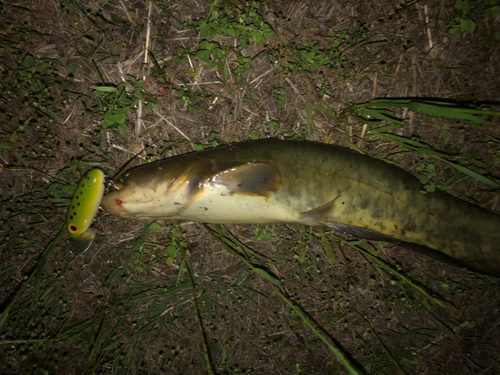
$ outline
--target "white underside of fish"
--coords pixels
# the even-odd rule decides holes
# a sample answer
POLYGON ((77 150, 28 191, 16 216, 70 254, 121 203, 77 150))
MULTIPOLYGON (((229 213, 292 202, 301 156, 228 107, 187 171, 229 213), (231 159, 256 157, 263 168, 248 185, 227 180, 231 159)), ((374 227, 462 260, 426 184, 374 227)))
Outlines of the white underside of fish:
POLYGON ((291 210, 284 206, 277 203, 274 193, 271 193, 269 198, 258 196, 241 196, 234 193, 224 186, 205 188, 198 194, 193 202, 184 210, 171 218, 223 224, 233 223, 242 224, 249 224, 257 222, 264 224, 267 223, 301 223, 298 213, 291 210))

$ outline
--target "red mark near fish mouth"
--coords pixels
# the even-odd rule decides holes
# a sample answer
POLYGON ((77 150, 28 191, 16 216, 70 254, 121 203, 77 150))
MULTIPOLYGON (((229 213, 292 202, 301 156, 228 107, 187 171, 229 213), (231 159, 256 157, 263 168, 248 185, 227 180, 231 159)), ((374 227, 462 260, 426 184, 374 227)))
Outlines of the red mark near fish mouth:
POLYGON ((119 199, 115 199, 117 205, 122 205, 123 201, 119 199))

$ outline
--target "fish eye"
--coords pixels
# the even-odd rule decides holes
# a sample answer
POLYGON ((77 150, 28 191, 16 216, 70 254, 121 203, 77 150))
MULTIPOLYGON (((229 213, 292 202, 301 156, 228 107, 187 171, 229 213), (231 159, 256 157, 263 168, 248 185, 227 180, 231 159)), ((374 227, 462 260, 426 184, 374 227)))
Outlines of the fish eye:
POLYGON ((78 232, 78 226, 76 225, 77 224, 71 223, 68 225, 68 229, 70 233, 74 234, 78 232))

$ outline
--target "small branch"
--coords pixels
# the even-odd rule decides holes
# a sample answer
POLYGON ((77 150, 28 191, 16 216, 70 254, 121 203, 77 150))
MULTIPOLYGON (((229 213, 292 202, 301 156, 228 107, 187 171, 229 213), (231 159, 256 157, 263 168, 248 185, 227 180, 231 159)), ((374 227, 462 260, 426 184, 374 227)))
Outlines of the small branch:
MULTIPOLYGON (((152 2, 150 1, 148 5, 148 9, 147 26, 146 40, 144 52, 143 73, 142 80, 146 81, 146 72, 148 61, 148 53, 150 45, 151 25, 152 2)), ((138 100, 137 116, 135 130, 136 138, 138 141, 141 132, 142 118, 143 100, 138 100)))
POLYGON ((166 123, 172 127, 186 139, 192 144, 193 144, 193 141, 183 132, 171 122, 157 111, 155 109, 154 113, 156 114, 166 122, 166 123))

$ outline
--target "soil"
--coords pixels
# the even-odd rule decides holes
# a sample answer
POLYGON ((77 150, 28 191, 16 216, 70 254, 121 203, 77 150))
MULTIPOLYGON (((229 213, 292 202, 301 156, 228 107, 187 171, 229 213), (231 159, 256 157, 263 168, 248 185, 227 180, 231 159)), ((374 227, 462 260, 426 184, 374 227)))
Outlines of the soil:
MULTIPOLYGON (((273 33, 264 43, 243 43, 252 19, 244 20, 238 35, 202 35, 197 24, 209 14, 211 5, 203 0, 139 1, 39 0, 0 1, 0 85, 0 199, 0 301, 3 312, 64 224, 69 198, 83 172, 97 166, 112 178, 128 163, 132 166, 229 142, 276 137, 335 143, 395 163, 432 185, 494 211, 500 211, 498 189, 459 173, 448 163, 365 133, 381 125, 369 123, 367 128, 348 113, 349 106, 381 98, 420 98, 445 100, 498 111, 500 107, 500 13, 495 1, 395 1, 264 1, 254 8, 273 33), (137 102, 129 108, 122 128, 101 122, 109 107, 99 108, 93 93, 98 86, 116 87, 130 76, 145 80, 141 123, 137 125, 137 102), (203 40, 219 44, 224 58, 202 56, 203 40), (296 57, 315 49, 311 59, 327 57, 316 69, 296 57), (38 68, 45 61, 48 67, 31 74, 30 55, 38 68), (152 51, 145 66, 145 49, 152 51)), ((94 223, 99 232, 94 244, 83 256, 71 254, 62 240, 47 260, 43 277, 29 283, 0 328, 0 371, 5 374, 148 374, 238 374, 347 374, 330 350, 272 289, 269 281, 254 274, 216 238, 217 226, 168 220, 158 225, 115 217, 100 211, 94 223), (197 286, 193 291, 180 249, 184 249, 197 286)), ((254 252, 249 257, 283 282, 285 293, 363 374, 500 374, 500 291, 498 278, 468 271, 388 243, 359 243, 397 273, 390 274, 376 262, 342 242, 329 231, 288 225, 228 225, 226 230, 254 252), (431 297, 401 280, 404 276, 431 297)), ((392 115, 404 120, 404 126, 391 132, 448 154, 456 154, 455 161, 497 182, 500 178, 500 119, 481 124, 427 116, 396 107, 392 115)), ((230 18, 255 3, 229 0, 213 16, 230 18)), ((133 81, 129 79, 126 92, 133 93, 133 81)))

